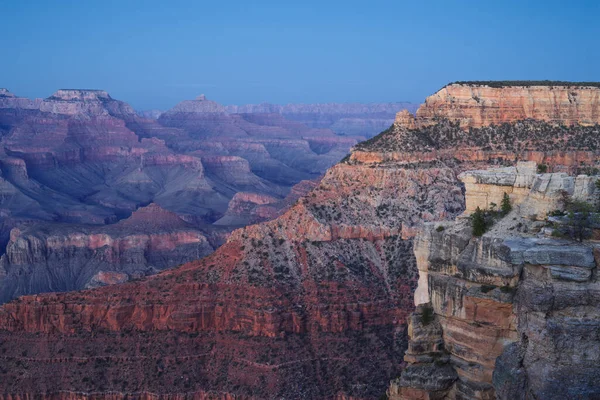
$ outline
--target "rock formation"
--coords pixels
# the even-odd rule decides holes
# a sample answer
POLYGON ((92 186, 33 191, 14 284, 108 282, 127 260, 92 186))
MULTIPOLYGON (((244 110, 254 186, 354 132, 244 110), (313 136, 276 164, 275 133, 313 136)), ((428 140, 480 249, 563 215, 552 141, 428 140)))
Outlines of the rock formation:
POLYGON ((369 138, 388 128, 394 121, 395 114, 402 110, 407 110, 413 113, 418 109, 416 104, 404 102, 396 103, 382 103, 362 104, 352 103, 342 104, 338 103, 316 104, 296 104, 278 105, 265 103, 253 105, 233 106, 227 106, 227 111, 235 113, 252 113, 271 114, 275 113, 283 115, 287 119, 300 122, 312 128, 330 129, 339 135, 364 137, 369 138))
POLYGON ((340 137, 330 130, 309 128, 301 123, 288 120, 279 114, 271 113, 228 113, 224 106, 203 97, 201 99, 185 101, 159 116, 159 122, 165 126, 182 129, 183 133, 176 135, 155 135, 164 139, 169 146, 180 151, 195 151, 198 155, 209 154, 215 156, 237 156, 247 160, 253 173, 262 178, 280 185, 284 185, 306 179, 314 179, 346 155, 350 147, 357 143, 356 139, 340 137))
POLYGON ((0 302, 4 302, 20 295, 53 291, 68 291, 126 281, 132 278, 138 278, 206 256, 214 250, 204 232, 180 219, 176 214, 164 210, 157 205, 153 204, 136 210, 130 217, 115 224, 91 226, 77 225, 28 223, 12 229, 6 251, 0 259, 0 302))
MULTIPOLYGON (((225 244, 206 258, 140 280, 83 291, 22 297, 0 307, 1 392, 6 398, 51 395, 57 398, 75 397, 79 393, 92 393, 95 398, 146 396, 162 398, 379 398, 403 369, 405 349, 408 363, 421 363, 422 370, 407 368, 406 382, 420 382, 422 386, 397 384, 390 394, 413 388, 416 395, 460 390, 469 397, 493 392, 493 353, 475 353, 477 349, 490 343, 497 354, 505 354, 500 344, 520 340, 518 323, 510 319, 512 304, 506 299, 520 278, 511 260, 494 263, 486 258, 497 241, 478 246, 457 228, 445 228, 447 247, 440 247, 440 275, 455 268, 442 261, 470 249, 464 256, 472 264, 484 259, 494 264, 490 284, 498 286, 467 303, 469 316, 479 310, 481 340, 471 341, 464 337, 466 323, 462 303, 441 304, 442 296, 430 297, 433 307, 420 306, 412 318, 414 294, 426 254, 413 252, 414 237, 425 221, 452 220, 465 210, 464 187, 457 175, 470 170, 514 166, 517 160, 543 162, 551 173, 572 175, 597 165, 598 126, 558 127, 542 121, 515 121, 502 127, 484 127, 465 132, 456 121, 446 119, 419 131, 397 124, 377 137, 355 147, 352 155, 326 172, 319 184, 276 219, 234 231, 225 244), (447 320, 456 321, 454 347, 446 348, 447 320), (454 354, 466 354, 477 354, 456 368, 454 354), (421 343, 408 345, 407 331, 421 343), (447 254, 442 251, 455 243, 457 251, 447 254), (462 353, 459 344, 467 343, 462 353)), ((287 155, 277 150, 291 145, 306 149, 308 140, 287 136, 285 146, 272 137, 255 142, 243 127, 264 117, 225 114, 237 124, 235 141, 209 139, 188 155, 200 156, 210 148, 240 157, 236 152, 251 149, 258 154, 287 155)), ((564 271, 565 264, 554 264, 556 273, 584 278, 590 255, 579 249, 576 270, 564 271)), ((189 128, 185 119, 202 117, 176 115, 173 124, 182 124, 171 137, 202 138, 205 133, 189 128)), ((229 210, 231 215, 248 204, 270 201, 266 198, 240 194, 229 210)), ((464 290, 454 292, 449 285, 460 277, 442 276, 439 286, 448 284, 450 297, 460 299, 464 290)), ((519 347, 504 362, 519 375, 519 347)), ((533 240, 526 245, 546 255, 551 244, 533 240)), ((521 165, 503 173, 516 176, 532 169, 521 165)), ((537 220, 522 225, 512 230, 541 228, 537 220)), ((262 164, 248 160, 251 171, 258 173, 262 164)), ((170 141, 166 134, 161 138, 173 148, 184 141, 170 141)), ((464 279, 478 279, 463 267, 464 279)), ((425 247, 423 239, 416 240, 417 249, 425 247)), ((570 180, 561 178, 561 187, 568 187, 570 180)), ((428 291, 416 293, 427 301, 428 291)))
POLYGON ((600 386, 595 378, 600 372, 598 364, 600 341, 596 334, 600 325, 600 311, 597 301, 600 290, 596 277, 597 243, 583 243, 545 237, 544 232, 545 218, 550 211, 560 207, 561 192, 565 191, 577 200, 588 201, 599 197, 594 183, 600 177, 568 176, 563 173, 538 175, 528 162, 515 167, 463 173, 462 178, 466 185, 467 215, 469 207, 480 207, 498 196, 498 190, 509 194, 515 209, 496 223, 494 227, 480 238, 472 237, 470 224, 463 218, 454 223, 427 223, 415 238, 414 250, 419 272, 419 286, 415 294, 416 311, 409 320, 409 349, 404 358, 410 364, 400 378, 392 382, 389 391, 390 399, 426 399, 457 398, 480 399, 591 399, 600 396, 600 386))
POLYGON ((533 119, 559 125, 592 125, 600 123, 600 86, 592 83, 541 82, 537 81, 521 82, 516 81, 497 85, 486 82, 469 82, 449 84, 433 95, 428 97, 423 105, 417 110, 415 120, 406 119, 404 114, 398 114, 396 121, 420 128, 433 125, 442 117, 459 122, 461 129, 476 128, 527 119, 533 119))
MULTIPOLYGON (((18 295, 56 290, 72 290, 85 288, 98 271, 119 271, 144 275, 207 255, 207 250, 222 243, 227 233, 247 223, 264 221, 277 215, 290 205, 285 200, 295 184, 305 180, 317 180, 328 167, 343 157, 357 140, 335 136, 331 131, 312 129, 278 115, 274 118, 257 114, 249 116, 221 114, 223 107, 204 98, 183 103, 164 115, 163 121, 173 121, 172 115, 183 116, 180 123, 162 125, 156 120, 142 118, 126 103, 114 99, 104 90, 59 90, 47 99, 24 100, 3 89, 0 93, 0 216, 0 256, 5 253, 4 266, 7 277, 0 286, 0 303, 18 295), (92 250, 87 244, 74 247, 66 236, 77 235, 83 243, 93 243, 92 235, 103 234, 116 222, 128 218, 136 210, 153 202, 191 224, 186 228, 201 242, 198 248, 176 244, 172 259, 154 254, 140 243, 136 254, 114 254, 114 245, 92 250), (250 196, 274 198, 271 208, 238 207, 230 226, 225 217, 231 201, 239 191, 250 196), (50 251, 48 240, 68 243, 57 253, 50 251), (11 239, 9 232, 16 227, 11 239)), ((135 227, 128 223, 126 237, 144 237, 148 235, 143 226, 135 227)), ((162 218, 158 208, 150 208, 157 219, 162 218)))

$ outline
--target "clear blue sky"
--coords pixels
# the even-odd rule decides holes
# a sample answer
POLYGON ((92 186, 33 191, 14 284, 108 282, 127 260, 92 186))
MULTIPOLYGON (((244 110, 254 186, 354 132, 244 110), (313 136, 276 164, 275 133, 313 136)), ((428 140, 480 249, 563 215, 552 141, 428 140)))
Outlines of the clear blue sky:
POLYGON ((405 100, 419 102, 447 82, 456 80, 519 79, 600 80, 600 1, 596 0, 481 0, 475 1, 431 0, 425 1, 275 0, 0 0, 0 86, 26 97, 46 97, 59 88, 101 88, 139 109, 169 108, 180 100, 204 93, 210 98, 226 104, 268 102, 380 102, 405 100))

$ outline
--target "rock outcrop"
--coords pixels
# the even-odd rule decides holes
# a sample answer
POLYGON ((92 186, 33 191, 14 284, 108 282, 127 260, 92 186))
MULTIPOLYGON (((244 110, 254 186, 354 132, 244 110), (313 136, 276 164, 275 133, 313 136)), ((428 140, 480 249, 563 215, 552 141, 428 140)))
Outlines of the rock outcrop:
POLYGON ((567 172, 573 174, 588 172, 597 166, 600 146, 600 125, 585 126, 577 125, 569 127, 553 125, 543 121, 529 120, 479 128, 472 128, 467 131, 460 128, 459 122, 454 122, 448 119, 441 119, 437 124, 415 129, 409 129, 405 126, 397 123, 378 136, 355 146, 348 162, 364 164, 399 163, 409 165, 415 165, 443 161, 446 165, 459 166, 463 170, 468 170, 468 164, 476 168, 477 164, 513 165, 520 161, 534 161, 550 172, 567 172))
POLYGON ((505 82, 499 85, 492 82, 475 82, 453 83, 446 86, 433 95, 428 97, 425 102, 417 111, 414 119, 407 118, 404 112, 398 115, 395 122, 404 124, 408 128, 414 127, 421 128, 436 124, 441 117, 458 122, 462 129, 478 128, 521 120, 530 119, 549 122, 554 125, 594 125, 600 123, 600 87, 591 83, 533 82, 505 82))
POLYGON ((11 231, 5 254, 0 259, 0 299, 2 303, 22 295, 57 291, 61 292, 123 282, 133 278, 138 278, 206 256, 214 250, 205 233, 155 204, 136 210, 129 218, 108 226, 57 225, 38 223, 25 224, 11 231))
POLYGON ((415 254, 419 271, 419 286, 414 295, 418 308, 411 318, 409 349, 405 355, 408 366, 399 379, 392 381, 389 391, 390 399, 430 399, 453 398, 478 399, 591 399, 600 396, 600 386, 594 377, 600 372, 598 364, 600 340, 595 333, 600 326, 600 308, 596 305, 600 289, 596 275, 598 246, 596 242, 583 243, 545 237, 542 228, 548 210, 561 205, 556 201, 564 190, 575 199, 586 201, 598 196, 596 185, 577 185, 582 182, 595 182, 599 177, 571 176, 564 174, 531 174, 532 165, 524 164, 516 167, 463 173, 462 178, 466 183, 467 207, 485 204, 483 193, 494 199, 499 189, 510 193, 515 210, 500 220, 490 231, 479 238, 472 237, 470 225, 465 218, 453 223, 430 223, 425 225, 415 239, 415 254))

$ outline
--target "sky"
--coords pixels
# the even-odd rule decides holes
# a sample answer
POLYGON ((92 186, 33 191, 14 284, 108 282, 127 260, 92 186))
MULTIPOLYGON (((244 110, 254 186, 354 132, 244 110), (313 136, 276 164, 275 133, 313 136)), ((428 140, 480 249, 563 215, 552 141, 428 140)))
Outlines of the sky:
POLYGON ((113 97, 127 102, 139 109, 168 109, 180 101, 204 93, 209 98, 224 104, 270 103, 375 102, 408 101, 419 103, 448 82, 459 80, 541 80, 600 81, 600 0, 477 0, 380 1, 328 0, 210 0, 0 0, 0 85, 23 97, 47 97, 60 88, 106 89, 113 97))

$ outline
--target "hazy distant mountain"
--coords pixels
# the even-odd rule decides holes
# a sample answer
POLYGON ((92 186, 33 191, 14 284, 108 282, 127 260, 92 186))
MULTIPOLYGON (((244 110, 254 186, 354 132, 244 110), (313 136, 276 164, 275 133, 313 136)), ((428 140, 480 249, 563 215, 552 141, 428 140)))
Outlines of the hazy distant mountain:
MULTIPOLYGON (((418 104, 406 102, 395 102, 391 103, 333 103, 311 104, 291 104, 281 105, 266 103, 257 104, 221 106, 223 112, 241 114, 280 114, 288 119, 300 122, 310 127, 330 129, 339 135, 357 136, 369 138, 388 128, 394 121, 396 113, 405 109, 412 113, 417 110, 418 104)), ((137 112, 142 116, 157 119, 162 111, 154 110, 137 112)), ((202 94, 199 98, 206 99, 202 94)))

